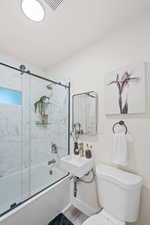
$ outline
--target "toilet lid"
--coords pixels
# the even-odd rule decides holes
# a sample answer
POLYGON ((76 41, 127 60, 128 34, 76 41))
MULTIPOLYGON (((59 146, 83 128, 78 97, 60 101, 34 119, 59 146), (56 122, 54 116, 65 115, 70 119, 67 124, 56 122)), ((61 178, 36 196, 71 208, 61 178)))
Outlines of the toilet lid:
POLYGON ((83 224, 84 225, 125 225, 125 223, 118 220, 114 218, 106 212, 103 209, 99 214, 92 216, 86 220, 83 224))

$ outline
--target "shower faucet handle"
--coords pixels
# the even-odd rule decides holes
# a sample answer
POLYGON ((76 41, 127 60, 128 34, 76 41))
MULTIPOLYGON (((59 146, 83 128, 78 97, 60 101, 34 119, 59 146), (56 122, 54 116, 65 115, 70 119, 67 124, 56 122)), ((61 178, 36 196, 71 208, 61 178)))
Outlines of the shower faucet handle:
POLYGON ((51 152, 57 154, 58 152, 58 146, 56 144, 52 144, 51 147, 51 152))

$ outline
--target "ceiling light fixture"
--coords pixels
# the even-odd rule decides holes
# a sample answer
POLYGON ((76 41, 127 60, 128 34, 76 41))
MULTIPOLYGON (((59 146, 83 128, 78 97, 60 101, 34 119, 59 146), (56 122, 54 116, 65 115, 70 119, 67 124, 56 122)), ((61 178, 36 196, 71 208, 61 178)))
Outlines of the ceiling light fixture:
POLYGON ((44 19, 45 15, 45 11, 43 6, 39 0, 21 0, 21 7, 23 11, 23 12, 25 15, 27 17, 33 21, 40 22, 44 19))

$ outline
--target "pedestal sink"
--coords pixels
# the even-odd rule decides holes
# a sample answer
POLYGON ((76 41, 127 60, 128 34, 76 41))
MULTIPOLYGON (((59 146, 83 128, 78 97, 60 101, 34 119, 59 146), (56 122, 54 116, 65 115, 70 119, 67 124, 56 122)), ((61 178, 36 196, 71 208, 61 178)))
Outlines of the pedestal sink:
POLYGON ((80 177, 79 178, 83 176, 87 173, 93 168, 94 164, 94 162, 92 158, 91 159, 87 159, 84 157, 82 157, 74 155, 70 155, 63 157, 61 160, 61 168, 62 168, 66 171, 71 173, 74 176, 80 177))

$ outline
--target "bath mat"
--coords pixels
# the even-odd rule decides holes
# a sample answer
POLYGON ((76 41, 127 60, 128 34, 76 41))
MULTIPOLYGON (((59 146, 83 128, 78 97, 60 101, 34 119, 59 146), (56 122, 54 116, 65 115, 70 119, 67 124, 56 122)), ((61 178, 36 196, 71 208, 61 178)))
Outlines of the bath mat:
POLYGON ((48 225, 72 225, 74 224, 70 221, 69 221, 67 217, 65 217, 62 213, 60 214, 49 223, 48 225))

